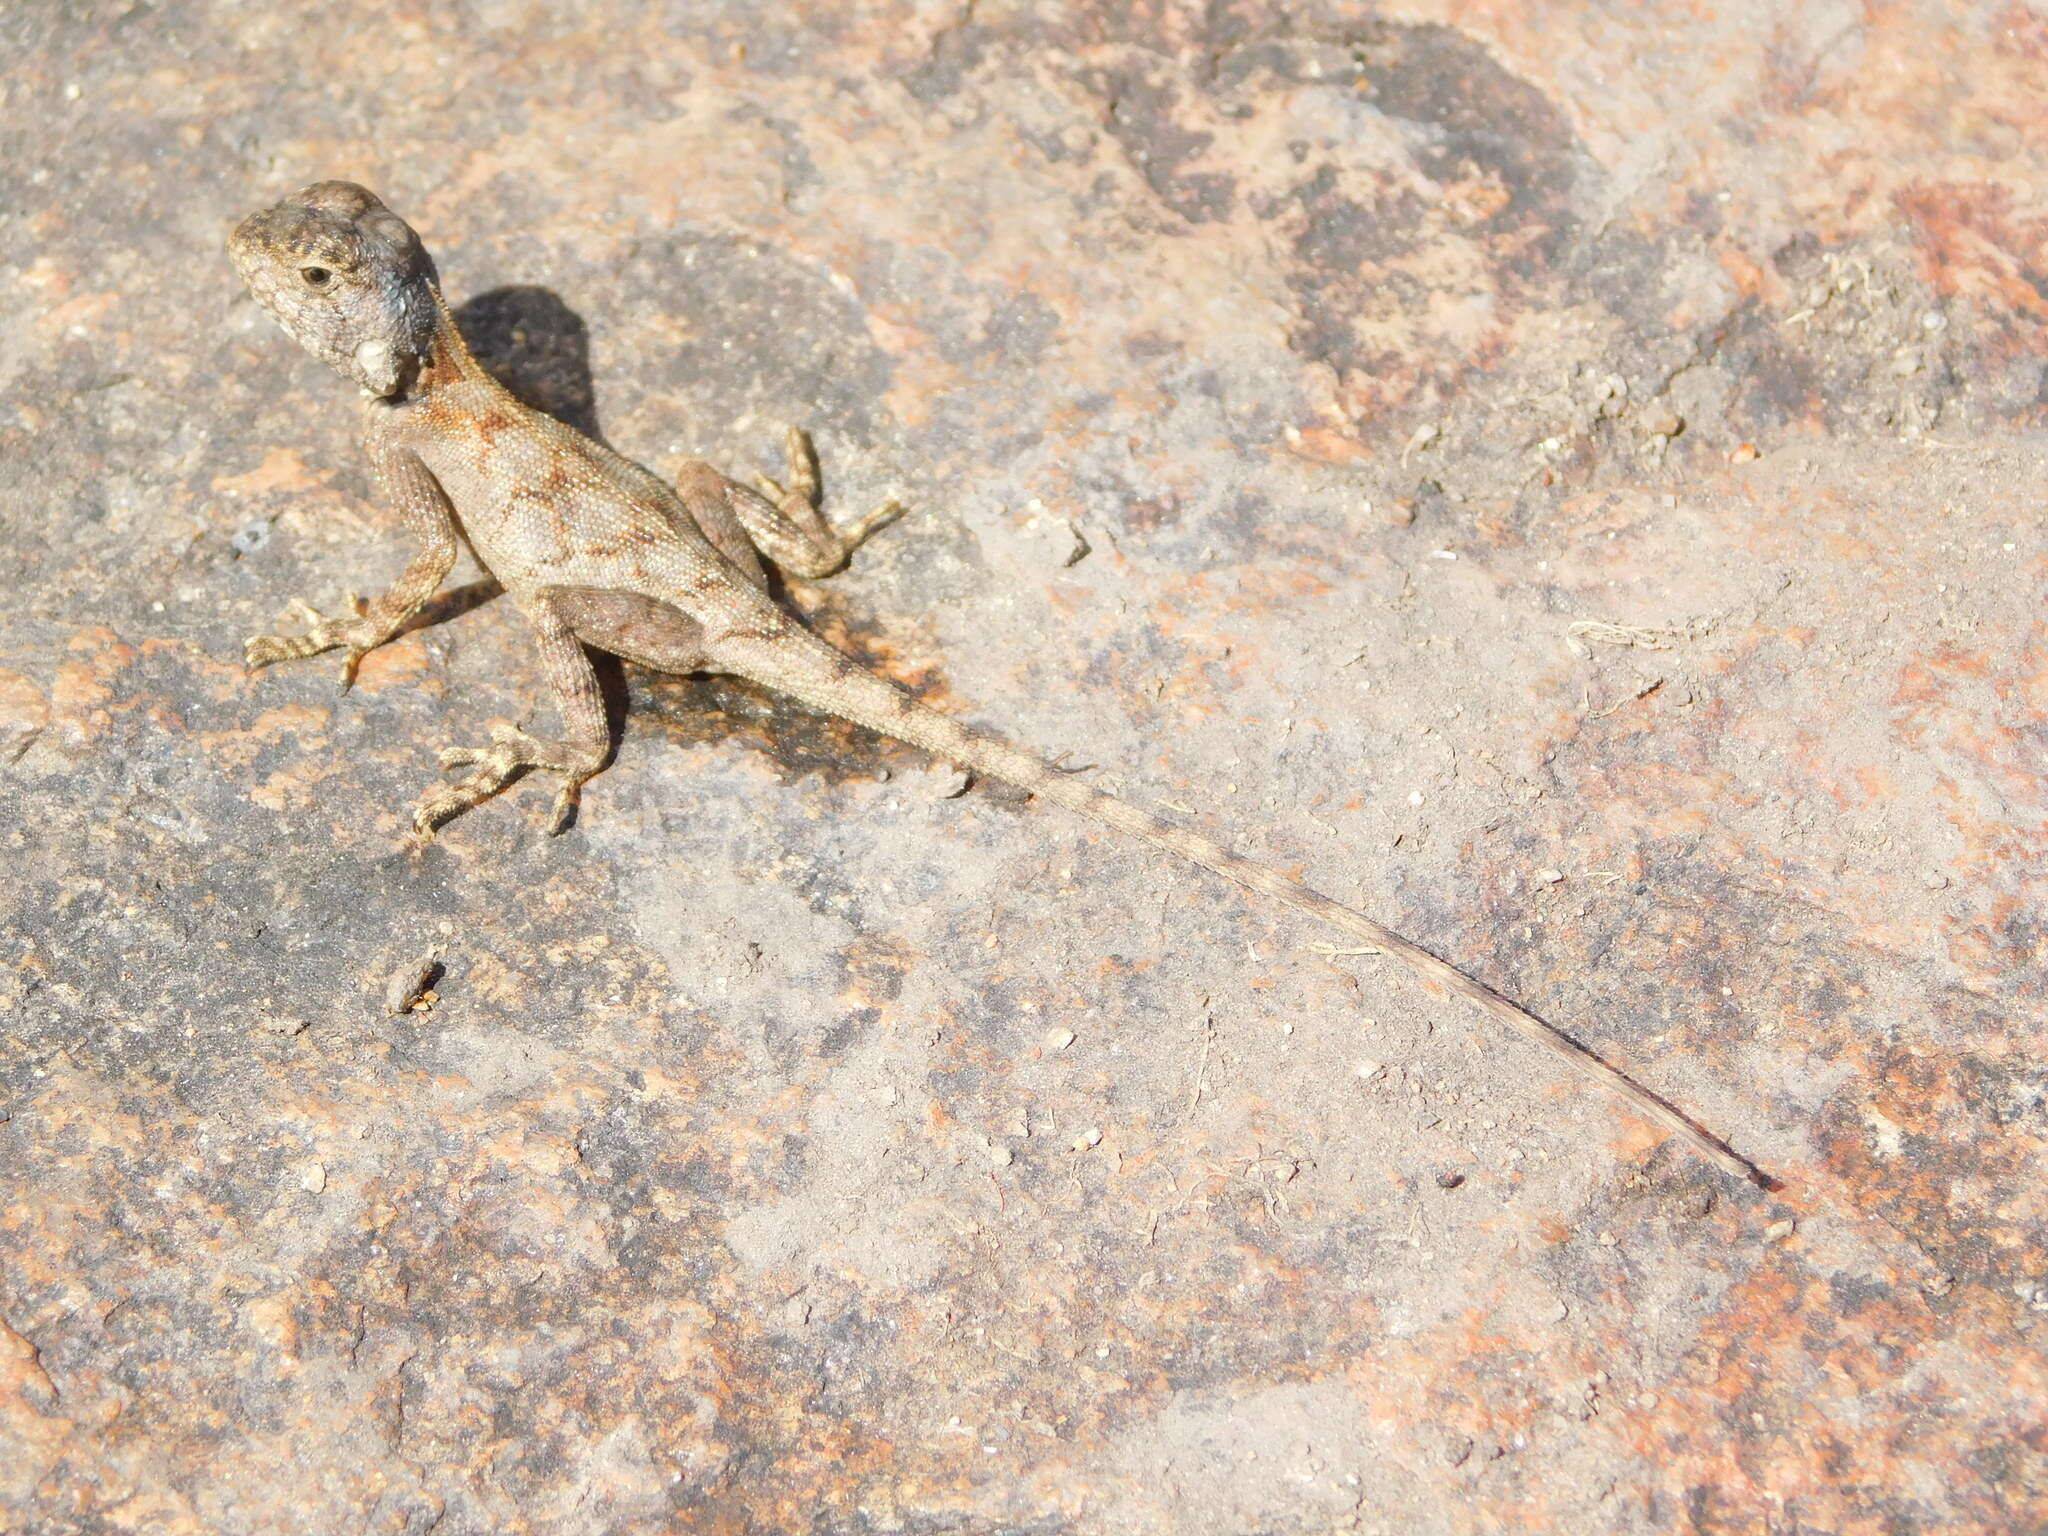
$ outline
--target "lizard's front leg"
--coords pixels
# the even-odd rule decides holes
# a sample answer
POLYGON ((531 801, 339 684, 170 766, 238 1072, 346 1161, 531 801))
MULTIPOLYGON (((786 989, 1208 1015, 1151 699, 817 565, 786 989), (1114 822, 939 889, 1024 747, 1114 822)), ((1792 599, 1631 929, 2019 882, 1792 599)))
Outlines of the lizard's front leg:
POLYGON ((498 727, 488 748, 449 748, 440 753, 443 767, 473 767, 473 773, 424 797, 414 814, 416 836, 429 839, 440 824, 493 796, 524 771, 538 769, 560 774, 564 781, 556 799, 549 829, 551 835, 564 831, 579 799, 581 785, 605 765, 611 745, 601 691, 586 650, 545 590, 520 602, 534 626, 545 676, 554 695, 566 735, 560 740, 537 738, 514 726, 498 727))
POLYGON ((347 651, 340 683, 344 690, 352 686, 362 655, 391 639, 437 590, 457 559, 457 532, 447 497, 423 463, 408 450, 384 447, 372 440, 372 461, 379 483, 409 529, 420 537, 424 545, 387 592, 366 604, 351 596, 347 613, 327 618, 302 601, 295 604, 310 626, 300 635, 258 635, 245 643, 245 663, 252 669, 337 649, 347 651))

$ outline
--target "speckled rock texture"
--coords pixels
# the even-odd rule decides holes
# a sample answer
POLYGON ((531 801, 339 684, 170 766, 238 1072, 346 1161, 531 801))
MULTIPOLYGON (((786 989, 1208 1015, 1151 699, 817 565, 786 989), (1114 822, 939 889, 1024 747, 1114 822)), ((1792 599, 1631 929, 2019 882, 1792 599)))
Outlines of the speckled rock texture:
POLYGON ((1282 3, 73 4, 20 0, 0 25, 0 1530, 29 1533, 1168 1533, 1749 1532, 1841 1536, 2048 1531, 2047 557, 2040 530, 2048 447, 2048 12, 2018 0, 1282 3), (370 184, 420 228, 480 349, 517 390, 661 470, 696 452, 750 472, 806 423, 842 514, 897 492, 915 509, 834 580, 789 592, 822 629, 923 693, 1351 898, 1561 1024, 1726 1135, 1783 1187, 1737 1187, 1450 1001, 1213 880, 891 747, 731 684, 614 672, 624 740, 567 837, 541 836, 549 787, 523 783, 410 855, 400 837, 437 752, 543 703, 518 615, 470 587, 336 692, 332 658, 245 676, 242 637, 394 575, 407 551, 367 493, 349 394, 240 295, 221 245, 235 217, 313 178, 370 184))

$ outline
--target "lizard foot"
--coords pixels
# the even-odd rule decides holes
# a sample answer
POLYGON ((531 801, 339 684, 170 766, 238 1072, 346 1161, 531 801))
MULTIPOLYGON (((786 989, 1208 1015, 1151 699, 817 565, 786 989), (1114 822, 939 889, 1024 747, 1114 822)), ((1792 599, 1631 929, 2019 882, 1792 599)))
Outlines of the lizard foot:
MULTIPOLYGON (((766 474, 756 475, 757 482, 772 502, 785 508, 792 497, 814 508, 818 505, 820 488, 815 450, 808 434, 800 427, 788 425, 785 437, 785 454, 789 484, 787 488, 766 474)), ((843 560, 872 535, 901 518, 907 509, 892 497, 840 534, 843 560)))
POLYGON ((476 771, 423 797, 413 815, 414 834, 423 841, 432 837, 439 825, 492 797, 526 770, 538 769, 563 775, 564 781, 555 801, 548 834, 556 835, 565 830, 580 799, 581 785, 602 766, 602 760, 567 743, 538 739, 514 726, 502 725, 493 729, 493 745, 481 749, 447 748, 439 754, 443 767, 474 767, 476 771))
POLYGON ((347 652, 339 683, 344 693, 352 686, 362 656, 374 647, 375 640, 367 635, 363 617, 366 604, 353 592, 346 597, 347 616, 326 617, 302 600, 293 600, 293 611, 310 626, 303 635, 258 635, 246 640, 244 651, 245 665, 253 670, 286 660, 300 659, 343 647, 347 652))

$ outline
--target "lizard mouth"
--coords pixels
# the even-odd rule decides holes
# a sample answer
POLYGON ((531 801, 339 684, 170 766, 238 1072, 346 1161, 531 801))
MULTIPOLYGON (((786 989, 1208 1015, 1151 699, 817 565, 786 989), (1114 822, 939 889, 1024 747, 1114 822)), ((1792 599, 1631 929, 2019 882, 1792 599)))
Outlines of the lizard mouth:
POLYGON ((263 215, 257 214, 241 222, 230 236, 228 243, 228 253, 238 275, 251 296, 274 318, 283 319, 278 300, 279 284, 275 274, 254 247, 252 228, 263 215))

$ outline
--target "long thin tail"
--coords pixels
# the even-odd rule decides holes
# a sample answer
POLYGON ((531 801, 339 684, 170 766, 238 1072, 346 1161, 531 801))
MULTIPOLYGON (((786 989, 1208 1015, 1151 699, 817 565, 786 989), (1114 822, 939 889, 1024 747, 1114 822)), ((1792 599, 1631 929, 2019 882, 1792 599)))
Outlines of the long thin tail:
POLYGON ((1160 847, 1321 920, 1402 962, 1419 975, 1471 1001, 1498 1022, 1540 1046, 1723 1169, 1769 1189, 1773 1184, 1761 1171, 1662 1099, 1641 1087, 1576 1041, 1440 958, 1369 918, 1268 866, 1246 859, 1196 831, 1169 825, 1148 812, 1100 791, 999 739, 977 734, 952 717, 930 709, 808 632, 793 626, 773 638, 730 638, 718 647, 720 660, 731 670, 828 714, 852 721, 983 775, 995 778, 1119 831, 1160 847))

